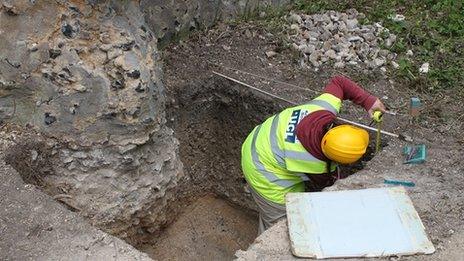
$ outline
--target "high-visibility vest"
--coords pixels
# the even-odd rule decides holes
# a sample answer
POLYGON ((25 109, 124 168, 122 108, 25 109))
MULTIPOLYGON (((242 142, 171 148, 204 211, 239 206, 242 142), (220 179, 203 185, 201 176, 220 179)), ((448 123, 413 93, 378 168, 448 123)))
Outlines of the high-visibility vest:
MULTIPOLYGON (((328 110, 336 115, 339 113, 342 101, 330 93, 325 93, 306 104, 288 108, 279 113, 269 118, 260 125, 256 126, 253 131, 249 134, 242 146, 242 158, 241 163, 245 178, 253 189, 266 199, 279 204, 285 204, 285 194, 289 192, 304 192, 304 181, 309 179, 305 174, 322 174, 327 172, 327 162, 317 159, 303 147, 296 137, 296 126, 304 117, 313 112, 321 110, 328 110)), ((334 171, 337 166, 333 165, 331 171, 334 171)))

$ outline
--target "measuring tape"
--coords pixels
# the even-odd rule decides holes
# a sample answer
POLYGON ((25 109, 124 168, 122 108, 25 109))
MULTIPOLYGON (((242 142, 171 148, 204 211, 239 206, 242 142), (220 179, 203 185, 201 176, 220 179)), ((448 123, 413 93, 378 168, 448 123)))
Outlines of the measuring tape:
POLYGON ((381 144, 381 128, 383 115, 381 111, 375 111, 373 114, 373 119, 377 124, 376 140, 375 151, 376 155, 380 150, 381 144))

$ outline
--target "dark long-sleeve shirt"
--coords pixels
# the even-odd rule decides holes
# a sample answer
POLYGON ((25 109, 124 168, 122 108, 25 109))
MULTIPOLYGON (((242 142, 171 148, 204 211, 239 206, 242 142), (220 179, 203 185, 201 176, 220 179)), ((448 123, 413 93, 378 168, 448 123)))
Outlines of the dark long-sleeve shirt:
MULTIPOLYGON (((322 110, 310 114, 302 119, 298 124, 296 128, 297 137, 303 147, 315 157, 321 160, 328 161, 327 157, 322 153, 321 143, 322 139, 326 132, 328 127, 335 119, 336 115, 326 110, 322 110)), ((366 91, 350 79, 342 76, 337 76, 332 78, 328 84, 324 89, 324 93, 328 93, 333 95, 342 100, 350 100, 354 103, 363 107, 368 111, 372 106, 377 98, 366 91)), ((313 182, 315 187, 324 187, 333 184, 334 180, 332 175, 310 175, 309 176, 313 182)))

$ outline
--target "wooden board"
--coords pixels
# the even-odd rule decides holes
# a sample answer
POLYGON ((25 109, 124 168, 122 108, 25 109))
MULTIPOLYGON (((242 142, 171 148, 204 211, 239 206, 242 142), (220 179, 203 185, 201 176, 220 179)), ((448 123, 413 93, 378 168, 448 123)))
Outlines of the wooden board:
POLYGON ((424 227, 411 201, 403 187, 391 187, 389 188, 376 188, 359 190, 309 193, 289 193, 286 197, 287 218, 292 251, 295 256, 321 259, 325 258, 358 257, 376 257, 396 255, 430 254, 434 252, 435 248, 427 237, 424 227))

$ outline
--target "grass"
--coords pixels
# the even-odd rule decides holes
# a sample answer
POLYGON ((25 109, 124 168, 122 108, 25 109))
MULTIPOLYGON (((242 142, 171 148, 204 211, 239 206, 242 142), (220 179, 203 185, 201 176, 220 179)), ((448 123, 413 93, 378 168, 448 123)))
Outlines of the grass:
POLYGON ((404 0, 360 1, 300 1, 295 2, 295 8, 308 12, 318 12, 331 9, 342 11, 348 8, 355 8, 359 11, 365 13, 367 18, 364 23, 380 22, 393 33, 398 36, 398 40, 390 49, 398 54, 399 70, 392 70, 397 76, 405 80, 411 88, 424 92, 438 92, 449 89, 455 89, 463 96, 462 86, 464 82, 464 57, 462 48, 464 48, 464 3, 460 0, 442 0, 408 1, 404 0), (430 71, 426 74, 419 74, 419 67, 426 62, 430 63, 430 71), (402 14, 407 18, 403 21, 396 22, 389 18, 396 14, 402 14), (408 50, 414 51, 412 56, 405 55, 408 50))
POLYGON ((281 9, 281 8, 265 10, 267 14, 261 21, 271 28, 277 28, 285 22, 284 17, 290 10, 302 12, 309 14, 318 13, 329 10, 343 11, 353 7, 367 16, 360 23, 370 24, 378 22, 398 36, 397 40, 390 50, 398 54, 397 60, 399 68, 390 70, 391 76, 402 80, 406 86, 421 92, 433 94, 439 92, 451 91, 459 96, 464 98, 464 2, 459 0, 359 0, 296 0, 289 9, 281 9), (426 62, 430 63, 430 71, 426 74, 419 73, 420 66, 426 62), (390 18, 396 14, 402 14, 407 18, 403 21, 395 22, 390 18), (408 50, 413 52, 412 56, 405 55, 408 50))

